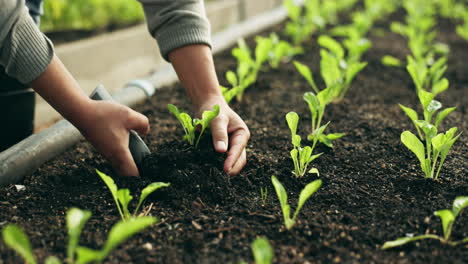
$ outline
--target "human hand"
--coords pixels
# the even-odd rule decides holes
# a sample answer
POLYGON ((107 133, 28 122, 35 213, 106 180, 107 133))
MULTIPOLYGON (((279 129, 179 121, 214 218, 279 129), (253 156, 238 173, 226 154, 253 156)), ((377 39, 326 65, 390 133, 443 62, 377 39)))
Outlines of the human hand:
POLYGON ((114 102, 104 101, 89 101, 90 106, 79 121, 75 122, 83 135, 112 165, 119 175, 124 176, 139 176, 138 169, 129 150, 129 130, 134 130, 141 134, 147 134, 149 131, 149 121, 145 116, 127 107, 114 102))
POLYGON ((203 101, 200 105, 195 105, 196 111, 199 117, 204 111, 212 109, 214 105, 218 104, 220 107, 220 113, 216 118, 212 120, 210 124, 213 140, 214 147, 217 152, 222 153, 228 152, 224 165, 224 171, 230 175, 237 175, 246 164, 246 146, 250 137, 250 133, 248 128, 244 121, 227 104, 222 96, 214 96, 203 101))

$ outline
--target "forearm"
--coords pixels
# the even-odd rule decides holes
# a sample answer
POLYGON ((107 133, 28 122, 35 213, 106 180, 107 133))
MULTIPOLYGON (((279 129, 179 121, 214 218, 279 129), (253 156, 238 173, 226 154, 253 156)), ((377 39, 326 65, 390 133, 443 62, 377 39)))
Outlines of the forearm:
POLYGON ((58 57, 54 56, 51 62, 45 71, 36 79, 31 84, 33 89, 39 94, 65 118, 71 122, 76 126, 80 126, 87 115, 85 113, 90 108, 91 100, 81 89, 76 81, 61 62, 58 57))
POLYGON ((205 45, 189 45, 174 50, 169 53, 169 59, 177 73, 180 80, 190 98, 195 106, 198 107, 204 103, 208 98, 218 97, 222 98, 222 94, 220 90, 218 80, 216 74, 212 56, 210 48, 205 45))

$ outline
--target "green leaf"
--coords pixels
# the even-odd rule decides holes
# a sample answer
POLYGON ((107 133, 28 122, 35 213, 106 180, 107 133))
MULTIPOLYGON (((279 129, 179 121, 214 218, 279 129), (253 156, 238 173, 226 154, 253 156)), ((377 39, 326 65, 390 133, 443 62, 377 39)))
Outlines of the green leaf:
POLYGON ((138 204, 134 212, 134 216, 137 214, 140 207, 146 198, 152 193, 160 188, 165 187, 169 187, 170 185, 170 183, 158 182, 153 182, 144 188, 141 193, 138 204))
POLYGON ((226 78, 231 85, 233 87, 238 85, 238 82, 236 74, 232 71, 227 71, 226 74, 226 78))
POLYGON ((313 78, 312 72, 310 70, 307 66, 297 61, 295 61, 293 62, 296 68, 299 72, 307 81, 314 91, 318 93, 319 91, 318 87, 317 87, 313 78))
POLYGON ((332 86, 338 82, 342 81, 342 74, 340 68, 340 59, 339 59, 332 55, 327 51, 323 49, 320 50, 321 58, 320 64, 321 69, 321 73, 327 87, 331 87, 332 86))
POLYGON ((219 115, 220 109, 219 105, 215 104, 217 105, 214 105, 213 110, 204 111, 202 115, 202 119, 197 121, 196 120, 195 126, 197 125, 201 125, 202 127, 197 141, 195 145, 196 146, 198 146, 198 144, 205 130, 209 125, 211 121, 219 115))
MULTIPOLYGON (((319 153, 319 154, 312 155, 307 162, 308 163, 309 163, 321 156, 323 153, 319 153)), ((310 170, 309 173, 311 173, 310 170)))
POLYGON ((431 139, 431 143, 433 147, 435 152, 440 152, 442 147, 445 143, 446 139, 445 135, 442 132, 431 139))
POLYGON ((423 144, 414 134, 409 131, 404 131, 401 135, 401 140, 403 144, 415 154, 420 162, 422 167, 425 163, 425 149, 423 144))
POLYGON ((423 130, 427 137, 432 138, 437 135, 437 129, 435 126, 424 120, 416 120, 415 123, 423 130))
POLYGON ((447 242, 449 238, 452 230, 453 223, 455 219, 455 217, 451 210, 445 209, 443 210, 439 210, 434 213, 437 216, 441 219, 443 228, 444 236, 444 238, 447 242))
POLYGON ((435 119, 435 127, 438 128, 441 122, 452 112, 457 108, 455 107, 451 107, 443 110, 438 113, 435 119))
POLYGON ((318 169, 316 168, 311 168, 308 172, 308 173, 315 174, 319 177, 320 177, 320 174, 318 169))
POLYGON ((344 50, 340 44, 340 43, 335 40, 332 38, 326 35, 323 35, 318 38, 318 42, 320 46, 327 48, 336 58, 340 59, 340 60, 344 58, 344 50))
POLYGON ((298 122, 299 121, 299 117, 297 113, 295 112, 290 112, 286 114, 286 120, 289 128, 291 132, 291 135, 296 135, 298 122))
POLYGON ((283 186, 279 180, 274 176, 271 177, 271 178, 275 191, 280 202, 281 207, 283 214, 285 224, 288 230, 289 229, 294 225, 292 218, 291 220, 290 218, 290 206, 288 205, 287 198, 288 200, 287 194, 283 186))
POLYGON ((72 208, 67 211, 66 218, 66 223, 68 234, 68 239, 67 256, 71 263, 73 263, 74 257, 75 252, 78 245, 80 236, 84 226, 91 216, 91 212, 86 210, 82 210, 77 208, 72 208))
POLYGON ((427 108, 431 102, 434 98, 434 94, 433 94, 422 89, 418 90, 418 96, 421 103, 424 109, 428 109, 427 108))
POLYGON ((130 217, 130 214, 128 208, 128 206, 129 202, 134 198, 130 195, 130 191, 127 189, 119 189, 117 193, 118 200, 120 203, 123 210, 124 215, 126 219, 130 217))
POLYGON ((456 198, 453 203, 452 211, 455 217, 458 216, 459 212, 465 208, 466 207, 468 207, 468 196, 460 196, 456 198))
POLYGON ((50 256, 45 260, 45 264, 61 264, 61 262, 57 257, 53 256, 50 256))
POLYGON ((449 83, 447 79, 445 78, 443 78, 443 79, 434 84, 432 88, 432 93, 434 93, 436 95, 448 89, 449 83))
POLYGON ((107 240, 101 252, 102 258, 103 259, 109 255, 113 249, 137 233, 143 230, 156 223, 157 219, 155 217, 143 216, 145 217, 132 218, 127 221, 120 221, 112 227, 107 240))
POLYGON ((26 263, 31 264, 35 264, 36 262, 33 254, 31 245, 29 239, 22 229, 16 225, 10 224, 4 228, 2 232, 3 240, 6 245, 14 250, 24 259, 26 263))
POLYGON ((321 186, 322 184, 322 180, 318 179, 320 180, 316 180, 306 185, 302 191, 301 191, 298 203, 298 205, 295 211, 293 218, 293 220, 295 219, 305 203, 321 186))
POLYGON ((383 57, 382 57, 381 61, 383 65, 393 67, 402 67, 403 65, 403 63, 397 58, 392 56, 386 55, 383 57))
POLYGON ((362 62, 364 63, 356 63, 352 64, 347 68, 346 73, 346 77, 345 82, 348 86, 350 84, 357 74, 361 71, 367 66, 367 62, 362 62))
POLYGON ((399 238, 393 241, 391 241, 385 242, 383 246, 382 245, 382 249, 387 249, 401 246, 405 244, 419 240, 426 239, 436 239, 438 238, 433 235, 419 235, 421 236, 409 237, 405 237, 399 238))
POLYGON ((311 92, 306 92, 305 94, 304 92, 303 98, 307 103, 312 114, 313 115, 315 115, 318 111, 320 107, 320 103, 316 95, 311 92))
POLYGON ((266 238, 262 237, 258 237, 251 245, 253 256, 254 254, 255 263, 258 264, 272 264, 274 253, 272 248, 269 242, 266 238))
POLYGON ((412 109, 401 104, 399 104, 400 107, 412 121, 415 121, 419 119, 418 116, 417 112, 412 109))
POLYGON ((120 206, 117 193, 118 191, 118 190, 117 186, 112 178, 103 173, 96 169, 96 172, 105 183, 111 192, 113 198, 118 210, 120 214, 122 219, 125 219, 124 215, 120 206))
POLYGON ((257 67, 260 67, 268 58, 268 56, 270 52, 273 48, 273 44, 272 43, 269 39, 263 38, 258 38, 256 39, 257 43, 255 50, 256 63, 257 67))
POLYGON ((102 255, 101 251, 88 248, 84 247, 78 247, 76 253, 77 251, 77 259, 76 263, 79 264, 87 264, 92 262, 101 261, 106 257, 102 255))

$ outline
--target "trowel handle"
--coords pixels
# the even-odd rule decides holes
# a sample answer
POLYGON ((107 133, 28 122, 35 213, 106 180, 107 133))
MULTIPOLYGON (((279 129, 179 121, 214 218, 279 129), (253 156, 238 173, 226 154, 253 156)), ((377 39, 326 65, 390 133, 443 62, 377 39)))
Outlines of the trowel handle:
MULTIPOLYGON (((143 158, 147 155, 151 154, 151 153, 147 146, 138 134, 134 130, 130 130, 129 139, 129 148, 135 162, 139 166, 143 158)), ((112 101, 113 99, 112 97, 104 87, 103 85, 98 85, 92 93, 91 92, 90 98, 94 100, 101 100, 112 101)))

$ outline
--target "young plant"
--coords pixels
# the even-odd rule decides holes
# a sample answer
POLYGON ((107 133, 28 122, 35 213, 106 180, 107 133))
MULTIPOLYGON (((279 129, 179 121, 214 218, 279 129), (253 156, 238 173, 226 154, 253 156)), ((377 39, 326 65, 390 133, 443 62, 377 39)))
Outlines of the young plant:
POLYGON ((218 116, 220 110, 219 105, 215 105, 212 110, 208 111, 204 111, 200 120, 196 118, 192 119, 187 113, 181 112, 179 110, 175 105, 169 104, 167 106, 169 110, 179 121, 184 129, 185 135, 183 139, 188 141, 191 146, 197 147, 202 136, 204 132, 209 125, 212 120, 218 116), (202 126, 198 137, 196 141, 195 130, 198 125, 202 126))
POLYGON ((468 243, 468 237, 458 241, 451 241, 450 238, 452 231, 453 223, 455 222, 456 218, 464 208, 468 206, 468 196, 462 196, 456 198, 453 203, 452 210, 447 209, 435 211, 434 215, 438 216, 442 222, 443 236, 433 235, 435 234, 429 234, 407 237, 402 237, 392 241, 385 242, 381 249, 387 249, 401 246, 411 242, 413 242, 424 239, 433 239, 438 240, 443 243, 453 246, 468 243))
MULTIPOLYGON (((79 264, 96 263, 100 263, 119 245, 135 234, 155 223, 157 219, 153 217, 146 217, 134 218, 127 222, 119 221, 111 230, 105 245, 102 250, 94 250, 87 248, 78 246, 79 239, 84 226, 91 216, 91 212, 81 210, 77 208, 71 208, 67 213, 66 218, 66 222, 69 240, 68 239, 67 256, 66 263, 79 264)), ((35 264, 37 263, 32 250, 31 244, 27 236, 21 228, 13 224, 9 224, 3 229, 2 233, 3 239, 6 245, 16 251, 24 260, 27 264, 35 264)), ((44 264, 60 264, 61 262, 56 256, 48 256, 44 264)))
MULTIPOLYGON (((314 160, 319 157, 323 153, 313 155, 313 151, 315 147, 315 143, 312 147, 309 146, 301 147, 301 137, 297 133, 297 128, 299 117, 297 113, 293 112, 289 112, 286 116, 286 120, 288 125, 291 132, 291 137, 293 148, 290 153, 292 159, 294 164, 294 169, 293 174, 297 177, 302 177, 306 174, 308 165, 314 160)), ((317 169, 313 169, 308 172, 314 172, 318 171, 317 169)))
POLYGON ((273 263, 274 253, 273 249, 270 244, 267 238, 263 237, 258 237, 252 242, 251 247, 251 249, 254 256, 255 264, 271 264, 273 263))
POLYGON ((292 57, 303 52, 303 49, 300 47, 296 47, 292 45, 286 41, 280 40, 277 34, 272 32, 268 38, 264 37, 256 36, 257 45, 263 42, 267 43, 262 45, 270 48, 268 55, 268 59, 270 66, 274 69, 278 68, 281 61, 290 59, 292 57))
POLYGON ((136 217, 139 210, 145 199, 152 193, 158 189, 164 187, 170 186, 170 183, 156 182, 151 183, 142 190, 139 201, 133 213, 130 213, 128 206, 130 202, 133 198, 130 194, 130 191, 127 189, 119 189, 112 178, 103 173, 98 170, 96 170, 97 173, 105 183, 110 190, 120 215, 123 221, 128 221, 136 217))
POLYGON ((418 134, 419 138, 409 131, 404 131, 401 135, 401 140, 403 144, 415 154, 419 161, 426 178, 437 179, 444 162, 451 148, 460 135, 456 135, 457 131, 456 127, 451 128, 447 132, 443 133, 438 132, 440 124, 449 114, 455 110, 455 106, 442 110, 442 104, 438 101, 434 99, 438 94, 448 89, 449 84, 446 78, 440 78, 445 70, 446 66, 437 66, 439 73, 431 74, 430 75, 434 84, 431 91, 426 91, 423 85, 426 74, 417 70, 425 68, 417 68, 414 63, 413 68, 407 66, 409 71, 417 88, 417 94, 423 110, 423 119, 420 119, 416 111, 400 104, 401 108, 411 120, 415 127, 418 134), (420 141, 424 140, 425 144, 420 141))
POLYGON ((315 92, 307 92, 302 96, 308 105, 311 115, 311 132, 308 136, 308 140, 313 142, 313 149, 318 141, 331 148, 333 146, 332 142, 346 135, 342 133, 337 133, 325 134, 324 132, 329 123, 322 125, 323 117, 327 105, 331 103, 338 93, 339 89, 338 85, 327 86, 324 90, 319 90, 314 80, 311 70, 307 66, 296 61, 293 62, 296 68, 307 81, 315 92))
POLYGON ((233 71, 226 72, 226 78, 231 86, 231 89, 222 86, 220 87, 227 102, 230 102, 235 96, 238 101, 241 101, 245 90, 251 85, 256 82, 258 74, 262 66, 267 60, 273 44, 269 41, 264 41, 260 38, 258 38, 255 50, 255 59, 252 58, 251 51, 243 39, 238 40, 238 46, 232 50, 232 54, 237 60, 237 69, 235 74, 233 71))
POLYGON ((297 216, 305 203, 322 185, 322 180, 316 180, 306 185, 300 194, 298 204, 292 218, 290 213, 291 209, 288 203, 288 198, 287 193, 280 181, 274 176, 272 176, 271 179, 280 203, 284 219, 284 223, 287 229, 289 230, 295 225, 297 216))
MULTIPOLYGON (((308 22, 311 21, 307 17, 303 16, 303 8, 295 3, 294 0, 286 0, 282 3, 286 9, 288 13, 289 20, 286 25, 285 34, 291 38, 295 46, 298 46, 306 40, 308 39, 315 29, 314 24, 308 22)), ((321 17, 316 17, 316 21, 324 25, 325 23, 321 17)))
POLYGON ((268 188, 266 187, 260 187, 260 193, 262 202, 262 206, 265 206, 268 194, 268 188))

